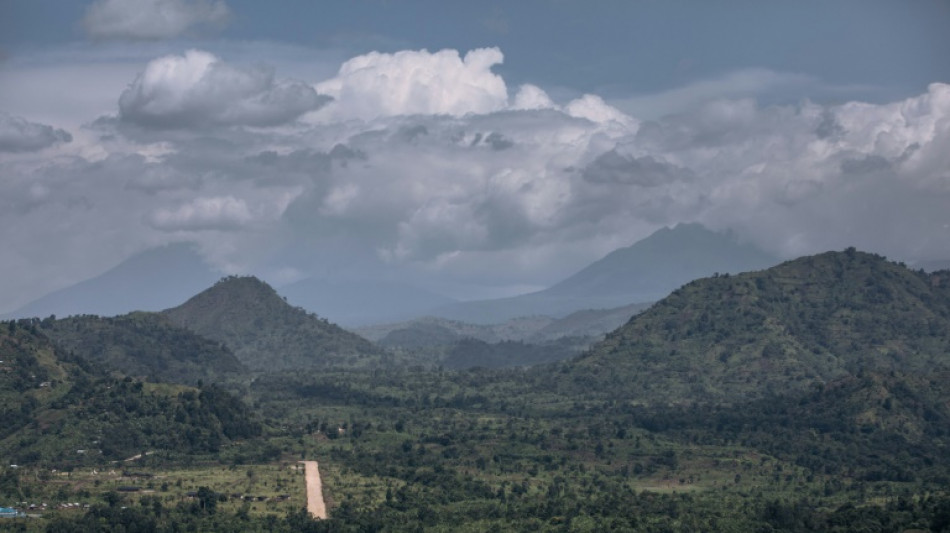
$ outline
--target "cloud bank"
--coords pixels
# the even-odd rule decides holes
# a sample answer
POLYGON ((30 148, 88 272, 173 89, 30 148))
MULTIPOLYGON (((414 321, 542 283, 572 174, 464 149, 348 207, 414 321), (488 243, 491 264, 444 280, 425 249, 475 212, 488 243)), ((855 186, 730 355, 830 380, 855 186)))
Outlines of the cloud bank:
POLYGON ((536 85, 511 88, 490 69, 504 58, 496 48, 466 53, 413 51, 360 56, 344 63, 335 77, 312 86, 276 78, 266 67, 237 67, 203 51, 154 59, 118 99, 118 120, 101 122, 97 147, 105 157, 33 158, 29 152, 1 157, 0 231, 11 252, 0 257, 0 268, 20 285, 56 278, 54 265, 67 264, 75 254, 87 263, 71 265, 91 276, 144 246, 179 240, 197 241, 211 260, 232 270, 289 269, 306 274, 347 275, 395 272, 418 279, 481 286, 521 286, 554 282, 617 247, 628 245, 662 226, 697 221, 716 229, 727 229, 784 257, 854 246, 904 260, 947 259, 950 247, 950 85, 935 83, 917 96, 884 104, 866 103, 767 105, 747 97, 713 99, 651 121, 628 116, 593 94, 558 103, 536 85), (133 136, 124 125, 140 128, 133 136))
MULTIPOLYGON (((508 110, 560 109, 540 87, 527 84, 519 88, 513 98, 509 98, 509 90, 502 77, 492 72, 491 68, 502 63, 505 57, 498 48, 482 48, 469 51, 462 57, 457 50, 446 49, 431 54, 428 50, 402 51, 392 54, 374 52, 350 59, 342 65, 336 77, 316 84, 318 92, 332 97, 333 102, 320 112, 320 118, 327 122, 351 119, 367 121, 388 117, 408 115, 445 115, 455 117, 485 114, 508 110)), ((569 115, 598 122, 612 121, 629 122, 629 117, 607 104, 598 96, 588 94, 566 104, 562 109, 569 115)))
POLYGON ((89 36, 102 39, 154 40, 175 37, 197 26, 220 26, 226 23, 232 14, 224 1, 218 0, 97 0, 88 7, 81 24, 89 36))

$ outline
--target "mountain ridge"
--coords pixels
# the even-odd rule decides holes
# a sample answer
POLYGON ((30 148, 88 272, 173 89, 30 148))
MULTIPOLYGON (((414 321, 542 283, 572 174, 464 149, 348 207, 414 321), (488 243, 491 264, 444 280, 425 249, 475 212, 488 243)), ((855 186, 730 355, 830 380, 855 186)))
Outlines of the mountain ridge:
POLYGON ((574 312, 587 309, 607 309, 656 301, 686 282, 717 273, 735 273, 765 268, 780 262, 777 258, 749 244, 740 242, 732 233, 718 233, 694 223, 662 228, 646 238, 624 248, 617 249, 572 275, 546 289, 532 293, 500 299, 462 302, 439 309, 434 314, 446 318, 476 323, 491 323, 520 316, 543 315, 562 318, 574 312))
POLYGON ((99 275, 47 294, 3 316, 11 318, 83 315, 114 316, 137 311, 158 311, 177 304, 214 282, 221 275, 208 267, 191 243, 175 243, 146 250, 133 255, 99 275))

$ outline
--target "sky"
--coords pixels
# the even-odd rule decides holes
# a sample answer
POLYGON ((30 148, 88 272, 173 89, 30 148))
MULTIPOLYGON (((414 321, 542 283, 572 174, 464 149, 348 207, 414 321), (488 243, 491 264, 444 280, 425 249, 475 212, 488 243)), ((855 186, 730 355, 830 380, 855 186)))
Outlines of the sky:
POLYGON ((226 273, 254 273, 278 286, 305 278, 399 280, 464 300, 509 295, 547 287, 613 250, 680 222, 700 222, 786 258, 853 246, 908 263, 950 258, 950 1, 620 1, 526 0, 521 2, 160 0, 0 0, 0 312, 10 311, 46 293, 97 275, 139 251, 174 242, 194 242, 210 266, 226 273))

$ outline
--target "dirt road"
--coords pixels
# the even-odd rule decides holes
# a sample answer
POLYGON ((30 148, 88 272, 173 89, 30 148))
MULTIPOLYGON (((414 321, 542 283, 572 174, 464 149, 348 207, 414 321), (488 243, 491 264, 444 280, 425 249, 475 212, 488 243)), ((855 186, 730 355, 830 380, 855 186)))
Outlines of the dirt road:
POLYGON ((307 509, 314 518, 323 519, 327 519, 327 513, 325 503, 322 492, 322 483, 319 472, 317 461, 301 461, 305 466, 305 473, 307 496, 307 509))

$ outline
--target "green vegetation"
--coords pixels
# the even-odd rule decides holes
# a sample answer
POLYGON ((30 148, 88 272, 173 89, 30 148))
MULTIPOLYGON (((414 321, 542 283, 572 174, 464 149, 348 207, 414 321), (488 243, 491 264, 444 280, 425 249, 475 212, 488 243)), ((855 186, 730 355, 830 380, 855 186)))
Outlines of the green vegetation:
POLYGON ((212 385, 198 389, 188 387, 147 384, 129 377, 121 378, 112 377, 80 357, 58 355, 57 350, 31 321, 25 327, 9 321, 0 328, 0 360, 4 361, 0 375, 0 395, 3 399, 3 427, 0 433, 0 452, 7 464, 46 465, 62 469, 86 465, 102 465, 150 450, 160 449, 171 458, 194 454, 213 454, 230 441, 261 435, 261 425, 243 404, 221 388, 212 385))
POLYGON ((950 279, 947 272, 929 274, 913 271, 875 256, 850 250, 798 259, 761 272, 709 278, 687 284, 616 331, 567 370, 582 388, 597 388, 611 398, 628 398, 650 403, 731 402, 749 398, 804 391, 841 378, 875 372, 922 375, 950 371, 950 279))
POLYGON ((492 344, 472 339, 464 339, 452 345, 445 358, 440 361, 441 365, 448 369, 460 369, 478 367, 496 368, 518 366, 529 366, 559 361, 567 359, 580 353, 589 344, 589 339, 562 338, 557 341, 550 341, 543 344, 528 344, 523 342, 507 341, 492 344))
POLYGON ((163 312, 173 323, 228 346, 243 364, 254 370, 266 371, 337 366, 363 367, 378 366, 387 360, 386 353, 364 339, 301 309, 289 305, 267 284, 253 277, 230 277, 221 280, 211 288, 195 296, 180 306, 163 312))
MULTIPOLYGON (((490 368, 508 344, 470 341, 460 360, 481 363, 464 371, 407 363, 415 356, 407 349, 399 356, 369 356, 335 366, 333 353, 316 372, 311 361, 274 357, 293 368, 250 374, 212 386, 158 384, 107 375, 79 353, 70 356, 44 335, 39 321, 0 324, 0 396, 5 420, 14 420, 0 435, 0 459, 20 466, 0 468, 0 502, 49 501, 42 518, 7 522, 34 531, 783 531, 950 531, 950 272, 916 273, 882 258, 850 250, 797 260, 757 273, 715 277, 690 283, 625 325, 578 359, 526 368, 490 368), (330 519, 314 521, 303 510, 303 479, 295 464, 302 459, 319 460, 330 519), (78 446, 103 449, 101 457, 75 453, 78 446), (63 502, 89 503, 88 509, 57 508, 63 502), (141 491, 119 492, 126 485, 140 486, 141 491)), ((249 341, 292 337, 263 318, 249 341)), ((256 314, 224 293, 215 304, 243 309, 252 324, 256 314)), ((193 316, 217 314, 211 306, 193 316)))
POLYGON ((41 321, 38 326, 60 349, 128 376, 134 376, 153 381, 165 381, 195 385, 198 381, 213 382, 245 372, 245 368, 230 351, 219 343, 172 325, 166 317, 153 313, 138 312, 112 318, 104 318, 86 315, 57 320, 52 318, 41 321))

